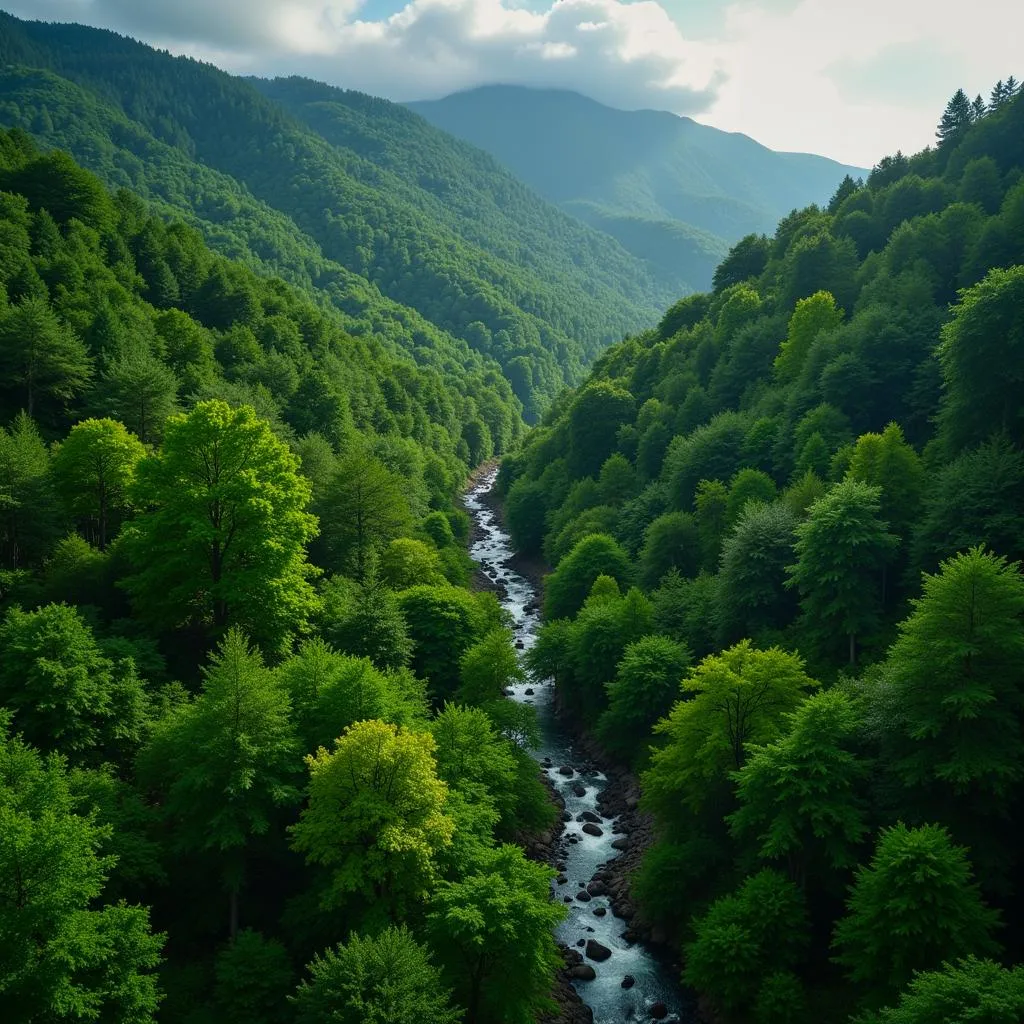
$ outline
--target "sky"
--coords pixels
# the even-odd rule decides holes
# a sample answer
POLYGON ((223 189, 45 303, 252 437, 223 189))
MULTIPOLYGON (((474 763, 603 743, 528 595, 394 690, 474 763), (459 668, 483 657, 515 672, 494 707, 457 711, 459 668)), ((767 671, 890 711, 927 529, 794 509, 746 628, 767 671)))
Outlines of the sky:
POLYGON ((864 168, 899 149, 912 153, 933 142, 935 123, 956 88, 987 95, 995 81, 1011 75, 1024 80, 1024 3, 997 0, 833 0, 321 0, 7 0, 7 8, 19 17, 76 22, 115 30, 160 47, 206 60, 234 73, 270 76, 298 74, 400 101, 436 98, 478 85, 495 83, 572 89, 619 109, 665 109, 726 130, 743 132, 773 149, 819 153, 864 168))

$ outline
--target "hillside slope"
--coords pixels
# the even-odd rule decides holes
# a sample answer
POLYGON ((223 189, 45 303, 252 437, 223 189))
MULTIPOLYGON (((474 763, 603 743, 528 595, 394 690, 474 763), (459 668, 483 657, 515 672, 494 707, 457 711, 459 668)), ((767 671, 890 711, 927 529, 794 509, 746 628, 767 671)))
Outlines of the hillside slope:
POLYGON ((434 101, 413 102, 407 105, 439 127, 488 151, 546 198, 617 237, 627 249, 666 268, 682 263, 701 288, 710 285, 713 270, 727 246, 748 233, 770 231, 778 219, 796 207, 827 200, 845 174, 860 177, 866 172, 811 154, 777 153, 740 134, 724 132, 666 112, 615 110, 573 92, 489 85, 434 101))
POLYGON ((0 123, 27 129, 44 145, 65 147, 112 186, 129 186, 199 226, 211 244, 299 283, 361 291, 378 307, 374 290, 499 361, 531 416, 566 382, 577 380, 583 368, 606 344, 649 322, 667 293, 647 267, 609 237, 586 228, 541 200, 489 160, 391 104, 302 82, 254 84, 195 61, 171 56, 111 33, 75 26, 26 22, 0 17, 0 123), (488 195, 489 215, 470 216, 488 195))

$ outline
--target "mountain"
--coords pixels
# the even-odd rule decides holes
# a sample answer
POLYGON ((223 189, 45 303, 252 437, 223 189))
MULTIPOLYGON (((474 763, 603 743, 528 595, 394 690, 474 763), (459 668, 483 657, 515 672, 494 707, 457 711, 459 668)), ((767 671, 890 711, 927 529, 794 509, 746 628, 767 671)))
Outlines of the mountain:
POLYGON ((254 82, 229 75, 209 65, 161 52, 110 32, 78 26, 25 22, 3 14, 0 18, 0 125, 26 129, 45 147, 65 148, 112 187, 130 187, 165 213, 196 225, 215 249, 316 292, 362 325, 360 329, 399 336, 411 352, 430 346, 435 332, 460 338, 501 365, 531 419, 609 343, 654 321, 656 309, 684 287, 679 279, 668 283, 609 236, 592 229, 538 197, 491 158, 438 130, 397 104, 304 81, 254 82))
POLYGON ((630 251, 657 266, 662 274, 680 273, 701 288, 710 286, 713 270, 730 245, 748 233, 771 231, 783 215, 810 202, 826 202, 846 174, 861 178, 868 172, 815 155, 772 151, 745 135, 725 132, 667 112, 616 110, 573 92, 509 86, 486 86, 432 101, 412 102, 408 106, 437 126, 489 152, 544 197, 619 240, 630 251))

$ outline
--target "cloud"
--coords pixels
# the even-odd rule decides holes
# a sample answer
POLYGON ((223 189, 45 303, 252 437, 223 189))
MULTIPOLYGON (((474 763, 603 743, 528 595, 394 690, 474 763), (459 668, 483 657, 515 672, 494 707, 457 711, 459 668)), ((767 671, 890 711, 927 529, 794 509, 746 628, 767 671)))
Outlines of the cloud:
POLYGON ((271 0, 13 0, 14 12, 26 17, 79 21, 115 29, 178 52, 186 52, 238 73, 300 74, 399 100, 432 98, 481 84, 498 83, 574 89, 619 108, 653 107, 690 115, 721 128, 743 132, 774 148, 824 153, 850 163, 868 165, 899 148, 911 152, 932 142, 934 125, 947 99, 959 87, 987 93, 994 81, 1012 74, 1024 79, 1018 43, 1024 36, 1024 5, 1000 0, 974 0, 966 13, 961 0, 797 0, 271 0))
POLYGON ((395 99, 432 98, 487 82, 576 89, 619 108, 654 107, 693 114, 708 109, 725 77, 706 45, 689 41, 657 0, 555 0, 542 11, 514 6, 514 0, 413 0, 389 17, 361 21, 357 0, 32 0, 33 16, 101 25, 218 63, 231 70, 263 74, 301 74, 395 99))

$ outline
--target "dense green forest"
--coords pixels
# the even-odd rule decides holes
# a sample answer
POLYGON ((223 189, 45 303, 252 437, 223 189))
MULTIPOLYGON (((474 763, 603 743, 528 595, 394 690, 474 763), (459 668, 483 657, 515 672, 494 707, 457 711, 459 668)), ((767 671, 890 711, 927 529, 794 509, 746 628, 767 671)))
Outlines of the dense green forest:
POLYGON ((239 79, 192 59, 178 58, 109 32, 77 26, 23 22, 0 12, 0 124, 26 129, 44 146, 65 149, 113 188, 125 187, 157 203, 156 209, 198 227, 212 248, 316 292, 350 316, 350 327, 362 333, 386 331, 414 351, 454 335, 500 363, 532 420, 565 384, 578 382, 585 366, 609 343, 651 322, 677 291, 611 238, 548 205, 486 155, 440 131, 399 105, 303 80, 260 82, 239 79))
POLYGON ((547 560, 544 626, 528 659, 538 677, 555 677, 562 704, 618 758, 638 770, 657 837, 631 882, 639 912, 681 951, 685 982, 701 992, 720 1020, 739 1024, 855 1020, 860 1024, 1017 1023, 1024 1014, 1024 871, 1018 825, 1024 812, 1024 258, 1024 101, 1013 79, 996 87, 989 102, 958 92, 941 118, 936 145, 912 157, 887 157, 863 181, 845 180, 825 208, 812 206, 785 216, 771 237, 750 235, 717 267, 713 291, 677 301, 656 328, 609 348, 580 389, 564 395, 501 470, 507 521, 519 550, 547 560))
POLYGON ((562 911, 549 901, 550 870, 525 858, 517 839, 550 826, 554 810, 525 749, 535 728, 531 712, 502 695, 518 668, 505 615, 493 596, 469 591, 468 516, 456 501, 471 466, 508 448, 522 434, 521 406, 496 364, 458 344, 421 366, 388 339, 348 334, 345 318, 320 308, 301 291, 212 252, 195 229, 157 217, 131 192, 112 193, 64 153, 42 152, 18 129, 0 134, 0 1005, 3 1021, 206 1022, 528 1022, 549 997, 557 955, 552 930, 562 911))
POLYGON ((437 126, 489 152, 545 198, 621 242, 626 250, 648 262, 666 283, 677 287, 681 281, 703 290, 710 288, 714 271, 732 244, 748 233, 771 230, 782 216, 809 202, 826 200, 846 173, 859 177, 862 171, 813 154, 773 152, 747 136, 724 131, 662 110, 618 110, 571 91, 491 84, 436 100, 409 103, 411 108, 437 126))

